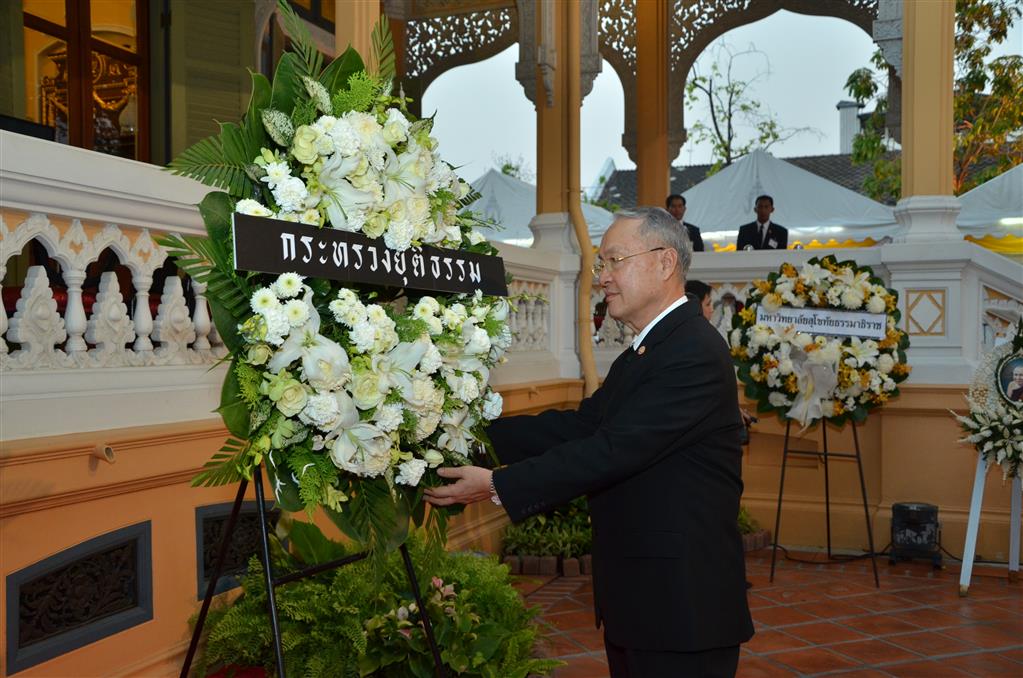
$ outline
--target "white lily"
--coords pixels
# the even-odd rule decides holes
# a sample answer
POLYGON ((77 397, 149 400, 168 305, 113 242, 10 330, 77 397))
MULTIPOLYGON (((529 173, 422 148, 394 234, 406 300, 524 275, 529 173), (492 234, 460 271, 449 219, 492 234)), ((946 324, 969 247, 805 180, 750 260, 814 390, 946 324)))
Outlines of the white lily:
POLYGON ((372 359, 372 370, 380 375, 382 381, 390 387, 397 388, 406 400, 412 398, 412 380, 411 375, 431 345, 429 340, 422 338, 414 342, 406 342, 400 343, 388 353, 375 355, 372 359))
POLYGON ((464 407, 443 415, 441 421, 443 432, 438 439, 438 446, 449 451, 456 452, 464 456, 468 456, 471 437, 470 429, 476 423, 475 417, 464 407))
POLYGON ((384 472, 390 464, 392 442, 390 436, 372 424, 361 422, 343 431, 336 439, 330 453, 332 461, 340 468, 355 474, 370 477, 377 476, 384 472))
POLYGON ((320 183, 323 189, 328 219, 334 228, 351 231, 358 230, 349 221, 348 215, 352 212, 369 207, 376 201, 371 193, 356 189, 346 177, 360 165, 359 156, 343 157, 339 152, 325 159, 319 178, 320 183))

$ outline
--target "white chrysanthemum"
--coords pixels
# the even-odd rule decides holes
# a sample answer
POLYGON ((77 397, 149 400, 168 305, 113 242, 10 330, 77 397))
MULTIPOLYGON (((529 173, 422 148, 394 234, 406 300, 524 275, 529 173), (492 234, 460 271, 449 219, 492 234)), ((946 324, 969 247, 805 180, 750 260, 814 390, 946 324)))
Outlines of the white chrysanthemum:
POLYGON ((256 290, 253 294, 250 301, 250 305, 253 311, 257 313, 264 314, 271 310, 279 308, 279 303, 277 297, 271 289, 266 287, 256 290))
POLYGON ((890 373, 896 363, 892 356, 888 353, 884 353, 879 356, 877 363, 878 370, 885 375, 890 373))
POLYGON ((298 213, 292 212, 283 211, 273 216, 277 219, 288 222, 295 223, 299 223, 300 219, 298 213))
POLYGON ((355 345, 356 352, 363 353, 371 350, 376 342, 377 334, 377 329, 369 322, 363 320, 355 323, 350 333, 351 340, 355 345))
POLYGON ((311 208, 306 210, 299 215, 299 222, 308 225, 316 226, 320 225, 321 216, 318 210, 314 208, 311 208))
POLYGON ((741 346, 742 338, 742 329, 733 329, 730 334, 730 346, 734 348, 741 346))
POLYGON ((297 177, 289 177, 278 184, 273 191, 274 198, 281 209, 291 212, 298 212, 304 210, 304 203, 308 195, 308 191, 303 181, 297 177))
POLYGON ((297 299, 292 299, 284 304, 283 311, 289 323, 293 328, 305 325, 309 318, 309 310, 308 306, 304 301, 297 299))
POLYGON ((271 287, 278 297, 282 299, 290 299, 300 294, 303 288, 304 277, 294 272, 282 273, 271 287))
POLYGON ((386 404, 378 407, 375 413, 374 417, 376 425, 382 430, 386 432, 390 432, 396 430, 401 424, 403 420, 403 412, 402 407, 398 404, 386 404))
POLYGON ((286 162, 269 162, 265 166, 266 175, 260 179, 266 183, 271 189, 275 188, 278 184, 291 177, 290 168, 286 162))
POLYGON ((385 309, 381 306, 377 304, 372 304, 367 306, 366 307, 366 315, 369 322, 374 325, 379 326, 384 325, 390 321, 385 309))
POLYGON ((429 334, 433 336, 440 335, 443 331, 443 324, 440 318, 436 317, 431 317, 426 319, 429 334))
POLYGON ((299 415, 299 419, 304 423, 311 424, 324 431, 332 431, 341 413, 337 398, 333 393, 311 394, 307 400, 305 407, 299 415))
POLYGON ((386 245, 390 248, 399 251, 407 250, 411 245, 415 232, 411 223, 406 220, 402 221, 391 222, 387 230, 384 234, 384 240, 386 245))
POLYGON ((867 310, 871 313, 879 314, 885 312, 886 308, 886 304, 884 298, 875 294, 871 296, 867 303, 867 310))
POLYGON ((395 483, 411 486, 417 486, 427 466, 427 461, 420 459, 414 459, 401 463, 398 467, 399 472, 395 479, 395 483))
POLYGON ((440 368, 443 363, 443 359, 441 354, 437 347, 431 343, 424 354, 419 365, 419 369, 426 374, 433 374, 440 368))
POLYGON ((863 304, 864 298, 863 294, 858 288, 852 287, 847 287, 843 293, 841 298, 842 304, 845 308, 852 310, 859 309, 863 304))
POLYGON ((482 414, 488 420, 494 420, 500 417, 503 409, 503 398, 500 393, 492 390, 488 392, 483 401, 482 414))
POLYGON ((274 215, 272 211, 255 200, 249 199, 241 199, 236 205, 234 210, 238 213, 260 217, 270 217, 274 215))

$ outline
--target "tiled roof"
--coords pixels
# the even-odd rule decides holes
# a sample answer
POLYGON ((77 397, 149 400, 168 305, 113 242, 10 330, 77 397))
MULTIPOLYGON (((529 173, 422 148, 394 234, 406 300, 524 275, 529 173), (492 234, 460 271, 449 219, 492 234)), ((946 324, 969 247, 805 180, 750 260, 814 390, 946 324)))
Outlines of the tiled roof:
MULTIPOLYGON (((785 158, 783 160, 844 187, 865 195, 862 187, 864 179, 872 172, 871 164, 854 165, 849 154, 834 154, 785 158)), ((604 201, 626 207, 636 206, 636 170, 628 170, 615 170, 605 184, 599 198, 604 201)), ((705 164, 671 168, 671 193, 682 193, 703 180, 712 166, 705 164)))

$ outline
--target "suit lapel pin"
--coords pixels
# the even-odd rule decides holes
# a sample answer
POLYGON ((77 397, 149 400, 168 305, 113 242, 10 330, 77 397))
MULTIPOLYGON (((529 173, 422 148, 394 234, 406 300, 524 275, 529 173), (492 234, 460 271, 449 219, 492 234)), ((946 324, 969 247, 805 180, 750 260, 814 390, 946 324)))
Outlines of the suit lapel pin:
POLYGON ((638 348, 637 352, 637 356, 641 356, 645 353, 646 349, 646 345, 642 345, 638 348))

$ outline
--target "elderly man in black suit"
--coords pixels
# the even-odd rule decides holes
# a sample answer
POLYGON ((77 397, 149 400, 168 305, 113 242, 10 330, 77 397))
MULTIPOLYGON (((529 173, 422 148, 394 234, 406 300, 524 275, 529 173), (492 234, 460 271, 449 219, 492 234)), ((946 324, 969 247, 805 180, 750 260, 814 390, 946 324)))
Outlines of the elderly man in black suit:
POLYGON ((671 194, 666 200, 666 209, 678 222, 684 226, 692 244, 692 250, 695 252, 704 252, 704 245, 699 227, 684 221, 684 217, 686 210, 686 199, 681 194, 671 194))
POLYGON ((743 549, 736 522, 742 490, 739 411, 732 362, 725 342, 685 293, 685 278, 691 259, 691 244, 672 216, 658 207, 622 210, 603 237, 594 271, 606 296, 608 313, 637 332, 632 345, 615 360, 602 386, 573 411, 550 410, 534 416, 506 417, 493 422, 488 432, 503 466, 492 470, 476 467, 440 469, 441 475, 457 482, 427 490, 427 499, 438 506, 490 499, 504 508, 515 523, 582 495, 588 496, 593 528, 593 579, 596 622, 603 625, 610 672, 614 678, 634 678, 734 676, 741 643, 752 637, 753 629, 745 593, 743 549))
POLYGON ((771 221, 770 217, 774 210, 773 198, 768 195, 762 195, 756 198, 754 210, 757 216, 755 221, 740 227, 736 246, 739 251, 750 248, 758 250, 765 249, 787 249, 788 230, 780 225, 771 221))

